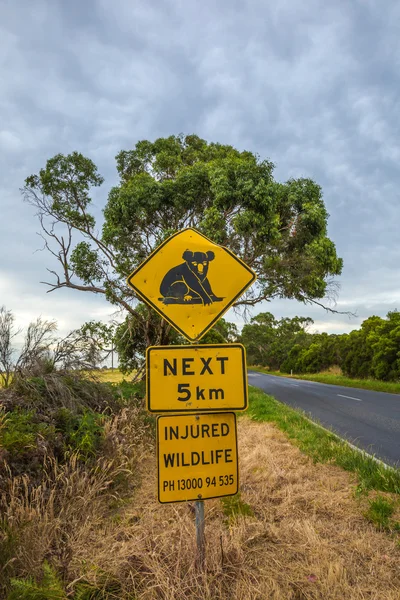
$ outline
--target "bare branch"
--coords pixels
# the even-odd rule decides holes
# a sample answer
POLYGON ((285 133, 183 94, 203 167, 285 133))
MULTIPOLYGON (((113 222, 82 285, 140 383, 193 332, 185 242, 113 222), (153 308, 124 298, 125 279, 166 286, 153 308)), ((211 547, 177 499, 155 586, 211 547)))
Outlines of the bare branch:
POLYGON ((54 334, 57 328, 56 321, 44 320, 40 317, 35 321, 30 323, 26 332, 22 349, 18 358, 15 364, 15 373, 18 374, 23 370, 25 371, 34 369, 37 363, 48 356, 51 347, 55 341, 54 334))
POLYGON ((350 311, 340 311, 332 308, 321 303, 314 299, 305 297, 304 299, 304 303, 307 304, 314 304, 322 308, 327 312, 334 314, 339 314, 344 315, 355 318, 357 317, 357 314, 350 311))
POLYGON ((5 388, 10 384, 13 368, 13 354, 14 350, 12 341, 22 330, 14 328, 14 317, 11 311, 8 311, 3 305, 0 309, 0 380, 5 388))

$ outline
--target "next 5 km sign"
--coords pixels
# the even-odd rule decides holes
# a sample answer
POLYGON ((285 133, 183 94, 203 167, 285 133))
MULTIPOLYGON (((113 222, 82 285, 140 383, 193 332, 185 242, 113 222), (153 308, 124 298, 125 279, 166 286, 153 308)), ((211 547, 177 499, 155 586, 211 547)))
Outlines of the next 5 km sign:
POLYGON ((238 492, 238 458, 236 428, 236 414, 228 412, 222 413, 191 415, 159 416, 157 422, 158 499, 162 503, 197 500, 233 495, 238 492))
POLYGON ((200 411, 205 412, 227 410, 246 410, 248 401, 245 350, 243 346, 239 344, 215 345, 165 346, 147 348, 147 396, 148 410, 155 413, 174 412, 189 412, 200 411))

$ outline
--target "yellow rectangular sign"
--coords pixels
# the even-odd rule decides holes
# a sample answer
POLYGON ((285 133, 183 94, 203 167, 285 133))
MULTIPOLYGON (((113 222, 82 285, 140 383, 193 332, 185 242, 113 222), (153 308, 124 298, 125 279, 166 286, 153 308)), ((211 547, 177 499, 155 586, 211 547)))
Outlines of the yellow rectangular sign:
POLYGON ((174 413, 199 411, 246 410, 248 402, 248 393, 245 348, 240 344, 223 344, 219 345, 161 346, 148 348, 146 358, 147 378, 147 400, 148 410, 155 413, 174 412, 174 413))
POLYGON ((160 416, 157 421, 158 500, 163 503, 197 500, 233 495, 238 492, 238 460, 236 422, 235 413, 224 413, 160 416))

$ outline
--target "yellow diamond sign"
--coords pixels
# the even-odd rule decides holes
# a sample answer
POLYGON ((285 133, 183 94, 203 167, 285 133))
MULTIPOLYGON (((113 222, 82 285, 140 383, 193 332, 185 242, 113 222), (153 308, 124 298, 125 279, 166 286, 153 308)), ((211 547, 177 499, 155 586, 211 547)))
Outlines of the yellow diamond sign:
POLYGON ((167 321, 185 337, 192 341, 200 339, 256 279, 256 274, 240 259, 227 248, 217 245, 194 229, 189 227, 175 234, 160 245, 129 277, 127 281, 139 297, 151 306, 167 321))

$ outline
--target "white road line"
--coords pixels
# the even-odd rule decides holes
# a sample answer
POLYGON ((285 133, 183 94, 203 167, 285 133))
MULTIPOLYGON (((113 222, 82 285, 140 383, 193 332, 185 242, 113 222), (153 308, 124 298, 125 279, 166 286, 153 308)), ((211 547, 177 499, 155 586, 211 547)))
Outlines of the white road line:
POLYGON ((248 376, 254 377, 258 377, 262 376, 261 374, 249 373, 248 372, 248 376))
POLYGON ((357 398, 344 395, 338 394, 337 395, 337 396, 350 399, 358 401, 362 401, 362 400, 357 398))
POLYGON ((298 386, 300 385, 298 384, 291 384, 291 386, 299 387, 298 386))

